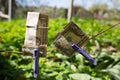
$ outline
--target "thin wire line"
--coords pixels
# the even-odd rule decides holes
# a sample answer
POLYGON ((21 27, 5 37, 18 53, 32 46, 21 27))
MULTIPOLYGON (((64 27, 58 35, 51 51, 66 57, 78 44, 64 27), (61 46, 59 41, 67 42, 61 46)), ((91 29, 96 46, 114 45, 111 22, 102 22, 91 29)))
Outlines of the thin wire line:
POLYGON ((118 23, 117 23, 111 26, 111 27, 101 31, 95 35, 90 38, 89 39, 89 40, 93 39, 98 36, 102 34, 111 29, 116 27, 116 26, 120 24, 120 22, 118 23))

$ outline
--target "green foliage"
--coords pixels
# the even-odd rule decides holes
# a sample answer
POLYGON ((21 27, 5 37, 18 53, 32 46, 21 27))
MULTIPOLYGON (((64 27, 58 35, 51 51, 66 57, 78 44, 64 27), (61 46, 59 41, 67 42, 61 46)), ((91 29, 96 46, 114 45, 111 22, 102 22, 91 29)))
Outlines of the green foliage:
POLYGON ((7 50, 5 49, 10 50, 20 50, 20 49, 22 45, 24 40, 25 30, 25 20, 13 20, 10 22, 1 22, 0 25, 0 34, 3 40, 2 41, 0 44, 0 49, 4 50, 3 49, 7 50))
MULTIPOLYGON (((40 58, 39 65, 40 63, 39 70, 39 75, 38 80, 120 80, 120 61, 119 52, 114 53, 106 51, 106 45, 114 46, 118 48, 119 50, 120 39, 120 35, 119 37, 120 32, 120 28, 119 27, 109 31, 105 33, 93 40, 89 41, 87 45, 86 50, 88 52, 94 51, 95 54, 91 55, 92 56, 97 60, 98 64, 97 66, 94 66, 89 63, 84 57, 77 53, 72 57, 70 58, 62 54, 57 50, 55 48, 52 43, 56 34, 64 27, 67 23, 66 19, 60 18, 56 18, 58 19, 50 19, 49 23, 49 27, 48 38, 49 38, 48 43, 48 48, 47 57, 45 58, 40 58), (95 51, 96 47, 102 47, 102 49, 98 51, 95 51)), ((4 52, 0 53, 0 80, 34 80, 33 75, 32 65, 33 61, 32 57, 28 56, 21 55, 14 53, 9 53, 4 52)), ((25 20, 21 19, 15 19, 17 20, 13 20, 10 22, 1 22, 0 25, 0 36, 2 37, 2 41, 0 43, 0 50, 5 50, 20 51, 22 46, 24 42, 25 30, 25 20)), ((101 24, 104 22, 96 20, 88 19, 80 19, 74 18, 73 20, 76 24, 80 26, 80 28, 84 31, 91 37, 100 31, 105 28, 108 28, 110 24, 101 24)))
POLYGON ((57 33, 67 24, 67 21, 65 19, 61 18, 57 19, 59 18, 55 19, 51 19, 49 22, 49 27, 48 34, 49 42, 48 40, 49 44, 50 45, 54 40, 54 38, 57 33))

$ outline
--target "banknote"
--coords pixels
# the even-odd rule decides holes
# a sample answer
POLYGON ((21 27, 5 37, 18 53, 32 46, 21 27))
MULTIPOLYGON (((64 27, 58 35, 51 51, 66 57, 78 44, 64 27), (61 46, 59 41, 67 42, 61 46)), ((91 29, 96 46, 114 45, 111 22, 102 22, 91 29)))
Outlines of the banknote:
POLYGON ((82 47, 89 39, 89 37, 81 30, 83 29, 79 29, 81 28, 77 26, 74 22, 71 22, 67 24, 64 28, 64 29, 59 32, 56 36, 54 42, 54 44, 57 48, 58 49, 68 56, 72 56, 73 55, 75 51, 71 46, 72 43, 74 43, 78 45, 80 47, 82 47))
POLYGON ((26 31, 24 43, 22 50, 23 52, 33 54, 33 50, 36 48, 38 48, 40 52, 42 55, 43 56, 45 56, 47 51, 47 47, 48 33, 48 17, 47 15, 36 12, 28 12, 27 16, 26 27, 26 31))

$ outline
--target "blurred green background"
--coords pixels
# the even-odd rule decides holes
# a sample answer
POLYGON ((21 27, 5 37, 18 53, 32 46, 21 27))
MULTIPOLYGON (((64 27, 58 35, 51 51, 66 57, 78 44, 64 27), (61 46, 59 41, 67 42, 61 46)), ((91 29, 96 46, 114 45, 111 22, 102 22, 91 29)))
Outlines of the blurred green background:
MULTIPOLYGON (((120 25, 119 25, 115 28, 110 30, 99 36, 94 39, 90 40, 85 47, 86 52, 90 54, 91 56, 95 58, 98 63, 97 66, 94 66, 88 62, 85 58, 78 53, 76 52, 72 57, 68 57, 61 52, 57 50, 53 44, 54 36, 68 23, 65 14, 67 9, 44 6, 43 6, 39 8, 34 6, 31 8, 32 7, 18 6, 17 4, 17 10, 16 8, 14 9, 15 13, 13 15, 11 21, 8 22, 6 18, 1 18, 0 23, 0 37, 2 37, 2 41, 0 41, 0 80, 34 80, 32 67, 33 65, 33 57, 21 54, 19 54, 12 52, 2 52, 2 50, 20 52, 22 47, 24 43, 26 27, 26 12, 31 11, 35 11, 40 12, 41 8, 46 10, 42 13, 44 13, 48 14, 50 18, 48 28, 49 26, 48 35, 48 49, 47 56, 43 58, 40 57, 39 64, 39 73, 38 80, 120 80, 120 29, 120 25), (55 10, 56 11, 56 15, 54 15, 55 10)), ((92 9, 91 7, 88 11, 82 7, 78 7, 74 9, 78 10, 76 14, 73 10, 74 14, 72 20, 74 22, 90 37, 91 37, 104 29, 106 29, 115 24, 119 22, 120 19, 119 14, 119 9, 116 8, 108 9, 104 6, 100 4, 98 8, 94 5, 92 9), (106 16, 102 14, 102 18, 100 13, 104 13, 102 12, 106 11, 107 17, 106 16), (97 9, 99 13, 95 16, 96 12, 97 9), (103 8, 100 7, 103 6, 103 8)), ((3 8, 3 12, 5 13, 3 8)))

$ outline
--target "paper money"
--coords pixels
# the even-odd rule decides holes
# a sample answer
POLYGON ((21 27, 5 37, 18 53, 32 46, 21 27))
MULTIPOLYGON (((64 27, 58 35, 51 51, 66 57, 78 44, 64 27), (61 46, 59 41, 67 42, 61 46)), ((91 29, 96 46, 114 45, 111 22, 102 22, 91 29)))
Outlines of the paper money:
POLYGON ((89 38, 76 24, 72 22, 71 22, 67 24, 62 31, 58 33, 56 37, 55 36, 54 44, 58 49, 68 56, 72 56, 73 55, 75 51, 71 46, 72 43, 74 43, 78 45, 80 47, 82 47, 89 39, 89 38))

